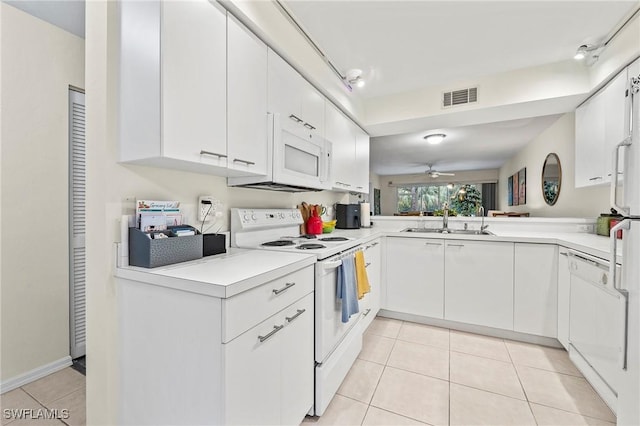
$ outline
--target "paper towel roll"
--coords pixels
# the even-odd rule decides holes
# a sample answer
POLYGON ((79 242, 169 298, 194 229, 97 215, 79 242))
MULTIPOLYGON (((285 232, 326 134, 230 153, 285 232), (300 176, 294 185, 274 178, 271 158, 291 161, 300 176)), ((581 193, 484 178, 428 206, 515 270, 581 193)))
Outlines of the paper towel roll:
POLYGON ((360 206, 361 227, 369 227, 371 226, 370 217, 370 204, 368 203, 361 203, 360 206))

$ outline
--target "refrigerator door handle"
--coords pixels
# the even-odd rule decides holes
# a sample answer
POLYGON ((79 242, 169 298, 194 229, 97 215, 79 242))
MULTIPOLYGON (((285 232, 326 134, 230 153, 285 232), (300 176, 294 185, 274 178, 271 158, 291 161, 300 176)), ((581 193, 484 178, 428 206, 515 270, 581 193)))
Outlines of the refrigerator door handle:
POLYGON ((632 219, 624 219, 613 227, 610 229, 610 236, 611 258, 609 264, 609 275, 612 280, 613 288, 622 296, 623 310, 623 323, 624 325, 622 339, 623 339, 622 346, 621 368, 626 371, 627 367, 627 354, 628 332, 628 294, 627 290, 621 288, 618 275, 616 262, 617 258, 617 232, 623 229, 630 230, 632 219))
POLYGON ((610 186, 610 206, 624 216, 630 215, 630 207, 626 206, 622 206, 618 204, 617 190, 619 171, 619 157, 620 159, 619 153, 621 148, 629 148, 632 142, 631 135, 629 135, 614 148, 613 157, 613 163, 610 186))

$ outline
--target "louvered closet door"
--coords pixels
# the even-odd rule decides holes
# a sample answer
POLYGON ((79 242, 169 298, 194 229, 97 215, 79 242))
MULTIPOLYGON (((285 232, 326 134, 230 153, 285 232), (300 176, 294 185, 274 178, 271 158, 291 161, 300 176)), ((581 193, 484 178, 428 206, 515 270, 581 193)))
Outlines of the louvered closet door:
POLYGON ((75 359, 86 354, 86 327, 85 268, 86 264, 85 253, 85 118, 85 94, 70 89, 69 94, 69 130, 70 174, 69 179, 70 199, 70 333, 71 357, 75 359))

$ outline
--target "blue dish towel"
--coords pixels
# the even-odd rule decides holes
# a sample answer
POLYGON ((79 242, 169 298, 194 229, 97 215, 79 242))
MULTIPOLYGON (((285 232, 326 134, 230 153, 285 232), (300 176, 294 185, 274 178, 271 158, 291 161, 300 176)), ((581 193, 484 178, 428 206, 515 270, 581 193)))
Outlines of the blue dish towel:
POLYGON ((347 257, 342 260, 342 264, 338 267, 337 282, 337 296, 342 302, 342 322, 347 323, 351 315, 358 313, 359 309, 357 297, 355 262, 353 257, 347 257))

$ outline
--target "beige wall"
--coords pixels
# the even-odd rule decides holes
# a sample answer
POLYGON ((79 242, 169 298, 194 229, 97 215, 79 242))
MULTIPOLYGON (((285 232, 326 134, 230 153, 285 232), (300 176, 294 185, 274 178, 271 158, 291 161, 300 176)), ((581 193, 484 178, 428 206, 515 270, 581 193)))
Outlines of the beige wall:
POLYGON ((381 195, 381 207, 382 215, 392 215, 397 212, 397 187, 402 185, 415 184, 431 184, 462 183, 483 183, 496 182, 498 179, 498 169, 491 169, 490 170, 464 171, 455 172, 455 176, 441 176, 437 178, 430 178, 427 174, 389 175, 379 176, 381 195))
POLYGON ((608 203, 608 186, 576 189, 574 185, 575 143, 574 113, 569 113, 562 116, 553 124, 507 162, 500 170, 498 202, 500 210, 520 212, 528 212, 533 216, 564 217, 594 217, 609 210, 608 203), (547 154, 553 152, 558 154, 562 169, 562 181, 560 194, 558 200, 554 206, 549 206, 545 203, 542 195, 541 180, 542 167, 547 154), (526 166, 527 182, 526 206, 507 206, 507 180, 509 176, 515 173, 526 166))
POLYGON ((3 381, 69 356, 68 223, 68 85, 84 87, 84 43, 82 39, 33 17, 2 2, 2 45, 2 164, 2 269, 1 273, 2 339, 1 377, 3 381))

